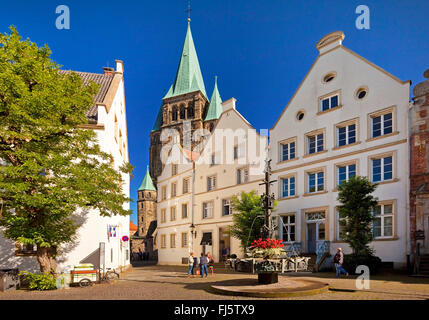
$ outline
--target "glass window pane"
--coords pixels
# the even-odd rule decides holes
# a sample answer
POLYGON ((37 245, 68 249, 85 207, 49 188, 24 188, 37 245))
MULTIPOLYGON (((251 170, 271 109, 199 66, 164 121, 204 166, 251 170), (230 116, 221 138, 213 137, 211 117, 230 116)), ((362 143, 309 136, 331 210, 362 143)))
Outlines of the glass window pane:
POLYGON ((336 95, 332 97, 331 98, 331 108, 338 106, 338 96, 336 95))
POLYGON ((373 236, 376 237, 380 237, 381 235, 381 218, 376 218, 373 222, 373 236))
POLYGON ((326 99, 322 100, 322 111, 325 111, 329 109, 329 99, 326 99))

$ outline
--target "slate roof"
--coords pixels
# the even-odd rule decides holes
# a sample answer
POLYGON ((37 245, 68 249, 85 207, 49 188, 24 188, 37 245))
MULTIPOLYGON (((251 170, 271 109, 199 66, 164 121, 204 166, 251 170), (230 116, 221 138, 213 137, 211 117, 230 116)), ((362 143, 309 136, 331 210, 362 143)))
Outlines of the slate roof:
POLYGON ((104 100, 114 77, 114 69, 111 74, 103 74, 84 72, 68 70, 60 70, 60 72, 67 73, 74 72, 80 76, 84 84, 88 84, 90 80, 100 85, 99 91, 97 93, 94 98, 94 103, 88 111, 86 115, 90 123, 96 123, 97 121, 98 107, 97 109, 96 103, 103 103, 104 100))

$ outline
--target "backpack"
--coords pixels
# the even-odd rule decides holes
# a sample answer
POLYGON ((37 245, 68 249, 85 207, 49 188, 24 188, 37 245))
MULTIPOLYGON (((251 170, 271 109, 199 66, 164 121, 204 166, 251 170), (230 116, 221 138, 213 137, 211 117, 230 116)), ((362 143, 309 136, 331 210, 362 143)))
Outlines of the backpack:
POLYGON ((340 254, 336 253, 334 257, 333 262, 338 264, 340 261, 340 254))

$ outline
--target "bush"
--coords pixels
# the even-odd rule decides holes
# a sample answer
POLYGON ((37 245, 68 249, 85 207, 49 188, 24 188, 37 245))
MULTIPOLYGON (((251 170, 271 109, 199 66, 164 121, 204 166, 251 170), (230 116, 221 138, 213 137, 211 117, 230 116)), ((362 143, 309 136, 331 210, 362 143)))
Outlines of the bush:
POLYGON ((350 274, 355 274, 355 273, 357 266, 362 265, 368 266, 370 270, 370 274, 372 275, 377 273, 382 264, 382 263, 380 258, 373 255, 355 255, 351 254, 349 255, 344 255, 344 259, 343 266, 350 274))
POLYGON ((29 289, 34 290, 44 291, 45 290, 53 290, 57 289, 55 276, 51 274, 36 274, 24 271, 19 273, 21 274, 20 275, 24 281, 28 283, 28 285, 29 289))
POLYGON ((236 259, 237 257, 237 255, 235 254, 231 254, 230 257, 232 259, 236 259))

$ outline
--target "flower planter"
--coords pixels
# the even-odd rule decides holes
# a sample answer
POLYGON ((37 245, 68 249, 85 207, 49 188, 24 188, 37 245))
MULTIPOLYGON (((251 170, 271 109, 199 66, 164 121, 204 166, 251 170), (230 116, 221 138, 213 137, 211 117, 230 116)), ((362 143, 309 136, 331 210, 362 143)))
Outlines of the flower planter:
POLYGON ((262 285, 277 283, 278 283, 278 272, 260 272, 262 273, 258 273, 258 283, 262 285))

